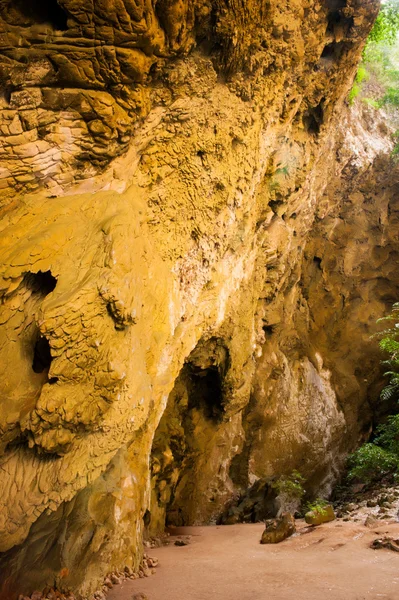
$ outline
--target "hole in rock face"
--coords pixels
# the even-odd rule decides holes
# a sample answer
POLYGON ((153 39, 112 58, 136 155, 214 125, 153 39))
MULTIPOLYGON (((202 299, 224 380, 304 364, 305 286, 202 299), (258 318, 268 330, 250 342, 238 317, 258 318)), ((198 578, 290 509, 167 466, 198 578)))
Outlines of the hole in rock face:
POLYGON ((313 261, 317 268, 319 269, 323 268, 321 267, 322 259, 320 257, 316 256, 314 256, 313 259, 313 261))
POLYGON ((339 50, 338 46, 340 46, 334 42, 329 44, 325 46, 321 55, 321 58, 328 59, 328 58, 332 59, 340 57, 339 56, 339 50))
POLYGON ((11 101, 11 97, 13 90, 13 88, 9 86, 4 86, 2 94, 3 94, 3 98, 6 104, 9 105, 11 101))
POLYGON ((274 329, 274 325, 264 325, 262 328, 266 336, 269 337, 273 334, 275 327, 274 329))
POLYGON ((327 34, 334 35, 337 29, 340 29, 348 33, 354 24, 354 17, 346 17, 340 13, 340 9, 344 8, 344 6, 341 6, 334 10, 334 6, 328 16, 327 34))
POLYGON ((14 17, 14 24, 29 26, 36 24, 50 24, 54 30, 63 31, 68 29, 67 23, 68 15, 56 0, 12 0, 12 13, 9 7, 6 15, 1 14, 6 18, 7 22, 12 22, 10 19, 14 17))
POLYGON ((40 294, 46 296, 50 293, 55 289, 57 283, 57 279, 53 276, 50 270, 44 272, 40 271, 36 273, 28 273, 26 276, 26 283, 28 288, 32 290, 32 292, 40 294))
MULTIPOLYGON (((45 336, 40 336, 35 343, 33 360, 32 364, 32 368, 35 373, 41 373, 50 368, 51 363, 52 359, 49 341, 45 336)), ((53 379, 58 379, 56 378, 50 378, 53 379)), ((55 383, 54 381, 51 383, 55 383)))
POLYGON ((316 135, 320 132, 320 128, 323 122, 323 112, 322 103, 321 103, 315 107, 311 108, 306 111, 303 116, 303 124, 306 131, 312 134, 316 135))
MULTIPOLYGON (((246 490, 241 496, 231 501, 217 520, 217 524, 228 524, 241 522, 254 523, 275 517, 276 515, 275 492, 266 478, 261 478, 249 487, 249 482, 242 478, 238 480, 241 484, 245 483, 246 490)), ((232 470, 234 459, 233 459, 229 475, 234 475, 232 470)))
POLYGON ((189 356, 183 368, 187 383, 188 405, 189 412, 193 409, 201 410, 205 418, 216 423, 222 420, 224 413, 224 399, 223 382, 227 371, 229 367, 229 352, 220 339, 214 337, 207 340, 201 340, 189 356))
POLYGON ((271 200, 269 203, 269 207, 270 207, 274 214, 278 214, 279 210, 279 206, 280 207, 284 204, 283 200, 279 199, 274 199, 276 200, 271 200))
MULTIPOLYGON (((212 337, 200 340, 192 352, 188 355, 170 394, 166 408, 156 431, 152 448, 152 482, 154 496, 157 500, 160 511, 152 510, 150 515, 144 514, 144 523, 150 532, 162 529, 164 524, 181 526, 192 524, 198 490, 202 490, 204 481, 208 476, 208 471, 201 466, 204 455, 209 453, 214 435, 224 421, 229 400, 229 388, 225 381, 230 367, 230 356, 228 348, 222 338, 212 337)), ((217 495, 210 493, 209 502, 213 502, 212 495, 217 502, 217 495)))
POLYGON ((322 62, 327 62, 326 61, 330 62, 339 60, 344 49, 345 45, 343 42, 331 42, 331 44, 327 44, 324 48, 320 58, 322 62))
POLYGON ((189 364, 190 380, 188 392, 188 407, 190 410, 194 408, 200 409, 208 420, 220 421, 224 412, 223 401, 222 380, 219 371, 216 367, 211 367, 206 369, 200 370, 189 364))
POLYGON ((332 11, 328 16, 327 34, 334 34, 335 29, 337 25, 341 22, 342 18, 340 13, 338 12, 340 11, 332 11))
POLYGON ((143 519, 143 520, 145 527, 148 527, 150 525, 151 519, 151 514, 149 510, 147 509, 144 514, 143 519))

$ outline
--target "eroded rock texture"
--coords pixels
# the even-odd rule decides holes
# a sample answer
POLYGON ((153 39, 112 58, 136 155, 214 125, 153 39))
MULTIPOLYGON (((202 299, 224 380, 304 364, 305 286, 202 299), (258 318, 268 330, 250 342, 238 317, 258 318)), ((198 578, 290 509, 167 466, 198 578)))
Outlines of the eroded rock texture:
POLYGON ((227 504, 252 485, 297 466, 315 488, 330 486, 347 450, 353 447, 371 418, 366 401, 380 375, 368 339, 371 324, 397 296, 395 174, 387 182, 389 143, 374 144, 368 131, 354 132, 342 118, 343 102, 352 81, 363 44, 378 10, 377 0, 214 1, 160 2, 52 0, 39 4, 0 1, 2 108, 1 332, 0 483, 0 599, 52 583, 88 596, 111 568, 139 563, 144 514, 152 532, 163 526, 166 518, 175 523, 209 522, 219 517, 227 504))
MULTIPOLYGON (((392 162, 383 124, 373 112, 363 109, 362 114, 348 113, 338 129, 336 142, 324 146, 325 154, 311 172, 301 198, 308 198, 309 188, 316 199, 311 230, 299 238, 307 206, 298 201, 294 209, 284 199, 267 229, 267 242, 259 255, 254 280, 260 287, 241 288, 240 309, 251 301, 247 314, 254 314, 256 337, 250 366, 242 380, 252 382, 245 392, 246 406, 228 422, 220 423, 210 416, 208 407, 191 401, 193 376, 190 356, 186 361, 155 436, 152 459, 154 530, 162 527, 165 519, 167 524, 201 523, 206 512, 207 520, 228 523, 269 518, 276 509, 275 494, 268 484, 277 473, 289 474, 295 468, 306 477, 306 489, 312 493, 328 492, 343 466, 343 459, 368 432, 378 396, 381 378, 378 345, 369 338, 376 329, 376 318, 388 311, 397 296, 398 284, 397 226, 398 166, 392 162)), ((230 357, 229 349, 237 335, 234 328, 223 339, 230 357)), ((219 386, 223 405, 228 380, 226 376, 219 386)), ((229 326, 234 327, 244 319, 238 311, 229 326)), ((208 402, 220 404, 215 393, 207 394, 208 402)))

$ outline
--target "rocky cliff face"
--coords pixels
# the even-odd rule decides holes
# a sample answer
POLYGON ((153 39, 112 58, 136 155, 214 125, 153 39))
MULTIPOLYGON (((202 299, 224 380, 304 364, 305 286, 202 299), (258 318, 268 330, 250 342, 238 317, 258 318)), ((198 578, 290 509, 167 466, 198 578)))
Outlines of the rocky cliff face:
POLYGON ((166 522, 187 523, 214 521, 236 497, 250 487, 295 467, 308 478, 310 487, 329 489, 347 452, 370 424, 369 400, 379 377, 375 352, 368 341, 370 326, 397 295, 395 177, 388 162, 389 145, 364 130, 357 132, 343 117, 343 101, 351 84, 363 44, 378 9, 375 0, 222 1, 94 2, 88 6, 80 0, 50 0, 40 7, 24 0, 0 2, 1 29, 2 131, 1 309, 0 502, 0 599, 50 583, 88 596, 112 567, 139 563, 144 522, 154 532, 166 522))
MULTIPOLYGON (((377 329, 375 321, 389 310, 398 293, 397 259, 398 167, 390 158, 390 144, 384 121, 375 111, 364 108, 343 111, 334 142, 324 145, 324 153, 312 171, 293 209, 289 194, 282 200, 267 229, 267 240, 259 254, 254 280, 258 282, 259 288, 243 289, 239 305, 241 311, 249 294, 251 305, 249 311, 258 327, 249 376, 251 387, 246 392, 247 403, 233 423, 219 423, 215 409, 223 403, 223 395, 203 386, 203 376, 210 382, 216 366, 222 380, 226 362, 209 352, 208 363, 199 364, 189 356, 177 382, 155 436, 152 457, 152 512, 155 506, 155 530, 162 528, 165 521, 170 524, 201 523, 204 518, 229 523, 269 517, 273 510, 275 493, 268 484, 276 474, 289 474, 295 468, 306 477, 306 490, 315 493, 328 493, 342 470, 344 458, 369 431, 373 413, 385 409, 377 402, 381 383, 380 356, 377 343, 369 338, 377 329), (314 196, 311 230, 300 236, 310 193, 314 196), (210 413, 208 401, 218 399, 210 413), (193 381, 201 382, 193 390, 193 381)), ((244 321, 237 309, 234 326, 244 321)), ((235 340, 237 335, 234 330, 223 339, 235 340)))

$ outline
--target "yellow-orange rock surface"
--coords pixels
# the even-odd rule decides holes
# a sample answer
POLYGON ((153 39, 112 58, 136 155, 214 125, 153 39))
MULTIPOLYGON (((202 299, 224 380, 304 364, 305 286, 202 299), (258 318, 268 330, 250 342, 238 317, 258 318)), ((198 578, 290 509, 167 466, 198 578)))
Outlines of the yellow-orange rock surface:
POLYGON ((0 378, 0 598, 8 600, 51 583, 85 597, 94 591, 112 568, 139 565, 144 522, 155 532, 168 520, 175 523, 213 522, 236 496, 257 482, 298 467, 315 489, 330 488, 346 454, 365 433, 371 415, 367 401, 376 397, 379 376, 377 349, 368 342, 373 323, 397 296, 397 175, 389 161, 390 144, 383 132, 365 126, 343 106, 365 41, 378 9, 377 0, 239 0, 163 0, 159 2, 54 0, 36 6, 26 0, 0 2, 1 153, 0 378))

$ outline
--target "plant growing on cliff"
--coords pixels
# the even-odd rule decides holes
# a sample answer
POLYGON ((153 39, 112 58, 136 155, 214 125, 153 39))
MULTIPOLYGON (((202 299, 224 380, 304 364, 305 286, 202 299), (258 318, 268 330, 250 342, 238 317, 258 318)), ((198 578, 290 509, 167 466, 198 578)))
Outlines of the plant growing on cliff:
POLYGON ((385 424, 381 425, 377 428, 377 436, 374 442, 383 448, 388 452, 394 456, 395 456, 397 461, 399 461, 399 414, 389 416, 385 424))
POLYGON ((290 475, 286 476, 282 476, 278 479, 272 484, 272 488, 276 490, 279 496, 284 496, 290 500, 300 500, 303 496, 305 492, 303 486, 305 479, 298 471, 294 470, 290 475))
POLYGON ((383 374, 389 378, 389 382, 383 389, 381 393, 381 400, 388 401, 394 398, 399 400, 399 303, 394 303, 390 314, 377 320, 377 323, 386 323, 390 325, 376 335, 380 338, 379 345, 381 350, 390 356, 381 363, 389 369, 383 374))
MULTIPOLYGON (((388 417, 385 422, 377 427, 373 442, 364 444, 358 450, 348 457, 348 479, 359 479, 366 483, 376 481, 389 474, 396 475, 399 471, 399 413, 388 417)), ((380 396, 383 401, 399 400, 399 303, 395 303, 389 315, 379 318, 377 322, 389 325, 375 336, 380 338, 379 345, 381 350, 387 354, 388 358, 381 363, 389 368, 384 374, 389 378, 388 384, 382 389, 380 396)))
POLYGON ((363 82, 369 79, 370 75, 366 68, 361 65, 358 70, 355 79, 354 83, 351 90, 349 94, 349 103, 352 104, 357 96, 358 96, 361 90, 361 86, 363 82))
POLYGON ((394 157, 399 158, 399 130, 398 130, 394 133, 393 138, 395 143, 394 147, 392 151, 392 157, 394 157))
POLYGON ((295 470, 289 475, 284 475, 278 478, 271 486, 277 493, 276 499, 279 505, 278 515, 288 511, 292 514, 299 510, 301 504, 301 500, 305 493, 303 485, 305 481, 304 477, 299 472, 295 470))

